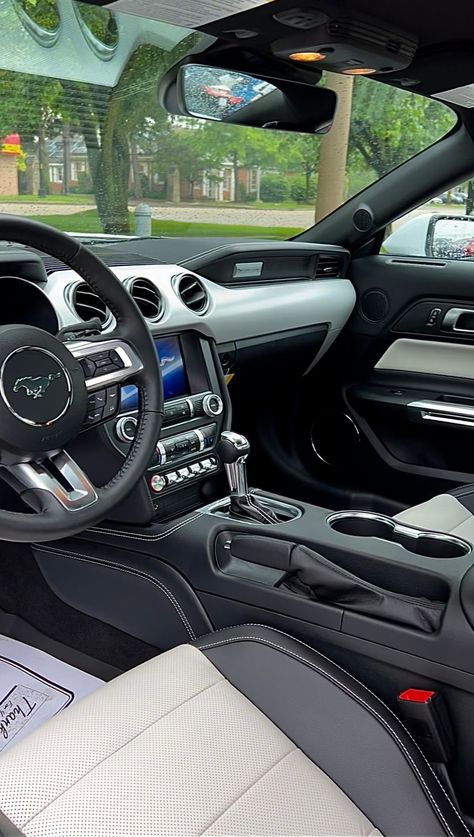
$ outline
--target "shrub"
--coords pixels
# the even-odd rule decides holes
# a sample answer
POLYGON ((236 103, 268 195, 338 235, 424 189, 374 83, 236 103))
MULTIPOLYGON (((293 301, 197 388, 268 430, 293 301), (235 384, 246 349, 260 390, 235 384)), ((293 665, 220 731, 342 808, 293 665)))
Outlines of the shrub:
POLYGON ((307 193, 306 177, 303 175, 298 175, 292 178, 290 188, 291 199, 299 203, 314 201, 315 193, 315 177, 310 178, 308 194, 307 193))
POLYGON ((263 202, 283 202, 289 198, 289 185, 287 180, 280 175, 274 174, 267 174, 262 176, 260 187, 260 197, 263 202))
POLYGON ((77 193, 82 194, 92 194, 94 190, 91 178, 89 174, 84 171, 79 171, 77 177, 77 193))

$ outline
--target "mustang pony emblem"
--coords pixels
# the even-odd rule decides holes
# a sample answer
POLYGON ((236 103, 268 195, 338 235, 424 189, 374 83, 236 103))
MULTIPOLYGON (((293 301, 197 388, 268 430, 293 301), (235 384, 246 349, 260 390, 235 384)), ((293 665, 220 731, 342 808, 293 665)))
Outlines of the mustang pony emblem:
POLYGON ((16 380, 13 387, 13 392, 18 393, 21 389, 25 389, 25 394, 36 399, 43 396, 49 387, 51 382, 61 376, 60 372, 56 373, 51 373, 47 376, 31 377, 21 377, 16 380))

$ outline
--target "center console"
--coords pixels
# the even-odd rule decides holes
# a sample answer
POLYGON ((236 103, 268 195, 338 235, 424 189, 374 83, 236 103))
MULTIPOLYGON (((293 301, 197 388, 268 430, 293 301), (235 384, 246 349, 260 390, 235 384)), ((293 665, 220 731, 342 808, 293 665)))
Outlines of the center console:
MULTIPOLYGON (((193 331, 154 339, 162 374, 164 395, 164 413, 162 434, 145 475, 146 495, 151 504, 155 519, 168 519, 203 501, 202 487, 213 477, 219 475, 222 469, 215 451, 218 440, 230 417, 229 405, 217 357, 211 343, 193 331)), ((138 393, 135 385, 122 386, 120 408, 117 417, 106 427, 110 442, 121 455, 126 455, 134 438, 137 424, 138 393)), ((131 505, 141 502, 137 494, 131 505)))

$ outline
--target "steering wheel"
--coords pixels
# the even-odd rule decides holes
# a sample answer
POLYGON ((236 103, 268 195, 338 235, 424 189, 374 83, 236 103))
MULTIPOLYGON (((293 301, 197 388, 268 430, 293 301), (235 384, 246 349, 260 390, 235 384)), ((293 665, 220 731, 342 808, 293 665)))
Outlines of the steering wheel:
POLYGON ((136 304, 117 278, 101 261, 67 235, 32 220, 0 214, 0 239, 33 247, 59 259, 81 276, 106 304, 115 318, 116 328, 108 334, 64 343, 42 329, 19 324, 0 326, 0 477, 13 488, 34 513, 0 510, 0 540, 19 542, 47 541, 70 536, 99 522, 125 498, 144 473, 154 453, 161 429, 163 410, 163 397, 161 373, 151 334, 136 304), (119 385, 126 381, 134 383, 138 390, 138 421, 134 442, 118 473, 105 486, 95 486, 84 471, 64 449, 90 424, 91 409, 97 401, 111 403, 100 415, 110 416, 120 397, 119 385))

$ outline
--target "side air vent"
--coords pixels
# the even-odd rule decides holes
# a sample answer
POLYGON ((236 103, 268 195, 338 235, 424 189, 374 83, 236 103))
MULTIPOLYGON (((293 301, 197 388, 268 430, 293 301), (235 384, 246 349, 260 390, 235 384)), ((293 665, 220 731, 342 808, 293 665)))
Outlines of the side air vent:
POLYGON ((209 299, 208 294, 202 282, 196 277, 190 274, 185 274, 178 279, 176 287, 177 294, 185 306, 195 313, 200 315, 204 314, 208 307, 209 303, 209 299))
POLYGON ((316 278, 333 278, 342 276, 344 263, 344 259, 338 256, 326 255, 319 255, 316 268, 315 275, 316 278))
POLYGON ((73 288, 71 296, 71 305, 78 318, 84 321, 88 321, 93 318, 98 318, 103 328, 111 317, 110 313, 105 304, 88 284, 84 282, 81 282, 73 288))
POLYGON ((156 287, 149 279, 140 277, 130 280, 129 287, 129 292, 146 320, 156 321, 163 315, 164 309, 163 299, 159 291, 156 287))

